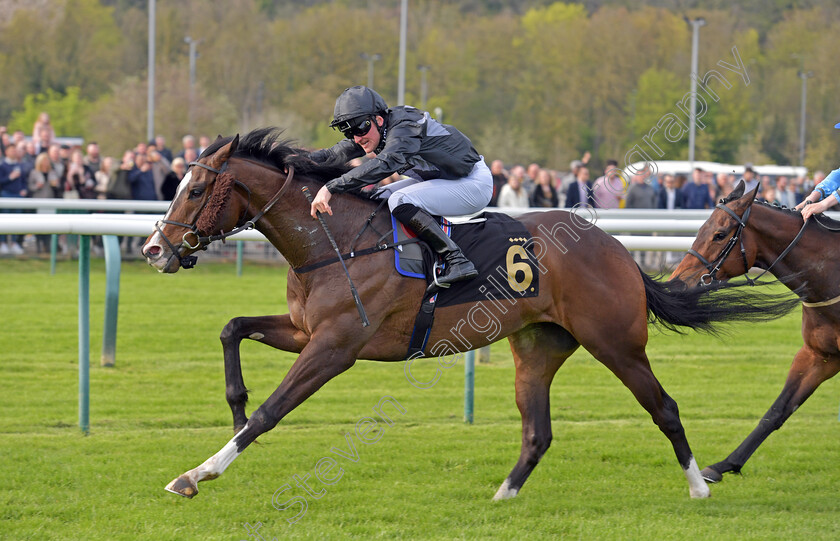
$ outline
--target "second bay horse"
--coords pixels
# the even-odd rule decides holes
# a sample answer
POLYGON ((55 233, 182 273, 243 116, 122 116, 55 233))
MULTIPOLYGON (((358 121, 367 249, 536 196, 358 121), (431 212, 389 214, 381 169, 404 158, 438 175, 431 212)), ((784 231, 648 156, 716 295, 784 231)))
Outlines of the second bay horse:
POLYGON ((814 217, 805 225, 798 211, 754 201, 757 188, 745 194, 743 180, 730 195, 722 200, 698 233, 691 250, 674 271, 673 277, 688 284, 709 283, 744 275, 753 267, 766 269, 799 295, 804 295, 802 306, 802 333, 804 343, 795 355, 781 393, 746 439, 726 459, 702 469, 702 476, 709 482, 720 482, 724 473, 738 473, 756 450, 774 430, 778 430, 821 384, 840 372, 840 286, 837 279, 837 265, 840 260, 839 223, 820 215, 814 217))

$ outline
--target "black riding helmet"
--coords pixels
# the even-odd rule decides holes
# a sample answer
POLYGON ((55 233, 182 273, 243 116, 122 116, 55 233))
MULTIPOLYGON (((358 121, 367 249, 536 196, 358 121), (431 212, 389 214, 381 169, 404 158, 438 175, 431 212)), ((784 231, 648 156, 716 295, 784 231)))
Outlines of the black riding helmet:
POLYGON ((337 99, 334 110, 334 120, 330 123, 330 127, 345 131, 353 124, 351 121, 358 118, 372 117, 376 115, 383 115, 388 108, 387 104, 381 96, 373 90, 364 86, 355 86, 346 89, 337 99))

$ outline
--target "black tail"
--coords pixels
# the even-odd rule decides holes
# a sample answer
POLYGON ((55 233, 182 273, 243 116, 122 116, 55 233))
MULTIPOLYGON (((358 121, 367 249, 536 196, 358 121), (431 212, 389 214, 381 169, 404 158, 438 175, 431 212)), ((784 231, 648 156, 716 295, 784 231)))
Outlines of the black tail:
POLYGON ((717 332, 716 323, 735 321, 766 321, 779 318, 787 314, 800 304, 799 296, 791 298, 788 292, 780 294, 769 293, 758 290, 761 286, 744 289, 749 283, 718 282, 711 286, 697 287, 689 287, 679 281, 665 282, 651 277, 639 269, 643 279, 647 298, 648 320, 669 330, 682 333, 684 328, 713 333, 717 332))

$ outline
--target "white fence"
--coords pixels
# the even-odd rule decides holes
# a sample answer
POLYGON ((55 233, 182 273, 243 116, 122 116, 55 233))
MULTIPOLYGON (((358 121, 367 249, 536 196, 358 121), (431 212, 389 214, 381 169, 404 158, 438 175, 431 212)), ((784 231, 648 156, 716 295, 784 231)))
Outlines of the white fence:
MULTIPOLYGON (((133 212, 138 214, 0 214, 0 234, 54 234, 148 236, 153 231, 156 220, 160 219, 169 206, 169 202, 144 201, 36 199, 28 198, 0 198, 0 209, 100 211, 108 212, 121 211, 133 212)), ((613 235, 629 250, 666 251, 684 251, 688 249, 702 224, 711 215, 711 210, 688 210, 626 209, 612 210, 592 209, 588 211, 579 211, 577 215, 595 222, 598 227, 613 235)), ((247 241, 266 241, 265 237, 257 231, 251 230, 236 235, 233 239, 247 241)), ((549 209, 491 208, 491 210, 516 216, 526 212, 548 210, 549 209)), ((828 213, 831 217, 840 218, 840 213, 828 213)))
MULTIPOLYGON (((0 234, 53 234, 147 236, 153 231, 155 222, 159 220, 168 207, 168 202, 76 200, 12 198, 0 198, 0 208, 6 209, 96 211, 113 212, 117 211, 140 212, 132 214, 0 214, 0 234)), ((589 219, 602 229, 612 234, 630 250, 685 250, 689 248, 697 231, 711 211, 669 211, 647 210, 628 210, 599 210, 578 213, 581 217, 589 219), (686 234, 681 236, 628 235, 625 233, 649 233, 686 234)), ((265 237, 257 231, 251 230, 236 235, 233 239, 247 241, 266 241, 265 237)), ((531 211, 531 209, 498 208, 493 210, 514 216, 531 211)))

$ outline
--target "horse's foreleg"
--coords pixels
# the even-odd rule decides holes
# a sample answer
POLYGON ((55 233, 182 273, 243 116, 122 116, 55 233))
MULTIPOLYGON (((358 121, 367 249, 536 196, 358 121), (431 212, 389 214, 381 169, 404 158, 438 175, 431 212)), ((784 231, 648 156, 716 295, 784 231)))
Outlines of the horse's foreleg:
POLYGON ((356 354, 360 346, 354 349, 331 346, 334 342, 321 340, 319 344, 311 341, 303 350, 280 385, 262 405, 254 411, 244 426, 222 449, 199 466, 181 475, 166 486, 166 490, 191 498, 198 492, 197 483, 204 480, 214 479, 223 473, 233 460, 251 443, 260 435, 272 429, 281 419, 332 378, 350 368, 354 363, 356 354))
POLYGON ((701 473, 708 482, 720 482, 724 473, 731 472, 738 473, 750 457, 772 432, 779 429, 801 404, 805 402, 821 383, 834 376, 840 369, 840 362, 823 360, 822 356, 806 346, 799 351, 795 357, 782 392, 751 433, 725 460, 704 468, 701 473))
POLYGON ((569 355, 577 348, 578 344, 566 330, 554 324, 544 323, 529 326, 509 337, 516 368, 515 386, 516 394, 516 402, 522 418, 522 441, 520 458, 493 498, 499 500, 515 497, 550 445, 552 438, 549 398, 549 391, 554 375, 569 355))
POLYGON ((240 344, 243 339, 252 339, 281 350, 300 353, 308 341, 308 336, 292 325, 289 314, 254 317, 238 317, 230 320, 221 333, 220 338, 223 346, 226 384, 226 398, 233 414, 234 432, 239 432, 245 425, 248 419, 245 412, 248 392, 243 380, 240 359, 240 344))

